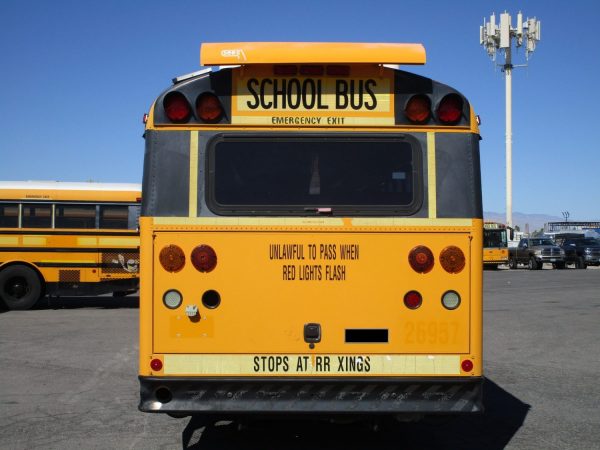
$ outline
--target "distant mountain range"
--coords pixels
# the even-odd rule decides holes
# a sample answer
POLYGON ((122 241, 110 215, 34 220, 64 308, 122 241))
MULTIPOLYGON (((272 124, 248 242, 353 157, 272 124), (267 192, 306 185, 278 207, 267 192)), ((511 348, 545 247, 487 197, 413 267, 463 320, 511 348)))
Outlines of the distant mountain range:
MULTIPOLYGON (((528 226, 529 233, 540 229, 548 222, 560 222, 565 220, 561 217, 541 214, 528 214, 517 212, 513 212, 513 225, 519 226, 520 230, 525 232, 528 226)), ((506 222, 506 214, 504 213, 490 212, 484 211, 484 220, 489 221, 494 221, 504 223, 506 222)))

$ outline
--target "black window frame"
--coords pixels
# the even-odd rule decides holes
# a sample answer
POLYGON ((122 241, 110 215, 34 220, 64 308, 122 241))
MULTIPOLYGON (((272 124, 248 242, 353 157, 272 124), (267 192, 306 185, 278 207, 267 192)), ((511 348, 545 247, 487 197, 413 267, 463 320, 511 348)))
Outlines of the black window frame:
POLYGON ((218 143, 226 141, 236 141, 241 142, 269 140, 281 142, 286 141, 347 141, 352 142, 363 141, 368 142, 377 141, 400 142, 409 144, 412 152, 413 201, 406 205, 326 205, 332 210, 325 213, 331 216, 412 216, 420 210, 424 200, 424 187, 425 169, 423 161, 423 149, 421 144, 413 135, 396 133, 392 134, 338 133, 333 134, 313 133, 221 133, 214 136, 207 142, 205 158, 206 175, 205 179, 206 205, 213 214, 227 216, 306 216, 323 215, 323 204, 316 207, 309 205, 223 205, 216 202, 214 181, 215 169, 215 150, 218 143))

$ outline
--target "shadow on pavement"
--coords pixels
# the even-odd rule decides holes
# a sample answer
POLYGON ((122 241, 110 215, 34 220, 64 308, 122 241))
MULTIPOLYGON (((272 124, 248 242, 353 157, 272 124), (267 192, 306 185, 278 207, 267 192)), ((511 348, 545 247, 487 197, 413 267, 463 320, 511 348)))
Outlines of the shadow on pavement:
POLYGON ((123 308, 139 308, 139 294, 118 297, 108 296, 77 296, 51 297, 47 296, 39 300, 35 307, 36 310, 45 309, 67 309, 90 308, 102 308, 106 309, 123 308))
POLYGON ((305 420, 276 420, 255 422, 244 425, 234 422, 207 423, 202 417, 192 417, 182 434, 183 449, 217 449, 221 450, 238 449, 266 450, 271 449, 337 449, 341 450, 390 449, 504 449, 523 424, 530 407, 487 378, 484 384, 484 395, 485 413, 474 416, 460 416, 441 423, 432 424, 426 420, 415 423, 404 423, 393 421, 381 423, 378 430, 374 430, 372 424, 364 422, 339 423, 305 420))

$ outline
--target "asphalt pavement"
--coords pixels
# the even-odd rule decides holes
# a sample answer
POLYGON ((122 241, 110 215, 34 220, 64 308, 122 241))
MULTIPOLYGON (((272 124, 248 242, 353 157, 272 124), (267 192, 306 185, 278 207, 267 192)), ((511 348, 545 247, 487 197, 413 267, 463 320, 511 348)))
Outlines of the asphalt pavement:
POLYGON ((175 419, 165 415, 140 413, 137 409, 138 298, 134 296, 116 299, 108 296, 52 299, 29 311, 0 311, 0 449, 7 449, 283 449, 541 449, 600 449, 600 390, 597 382, 600 369, 600 270, 552 270, 547 267, 543 271, 513 270, 486 271, 484 275, 484 356, 486 381, 484 387, 485 414, 438 423, 329 423, 309 421, 266 421, 249 424, 226 422, 207 424, 196 418, 175 419))

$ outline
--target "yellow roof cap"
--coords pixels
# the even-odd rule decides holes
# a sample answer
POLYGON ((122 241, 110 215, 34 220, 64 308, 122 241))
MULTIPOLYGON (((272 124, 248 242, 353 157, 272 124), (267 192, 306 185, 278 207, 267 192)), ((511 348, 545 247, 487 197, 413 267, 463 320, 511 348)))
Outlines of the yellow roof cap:
POLYGON ((426 63, 425 49, 422 44, 402 43, 326 43, 304 42, 232 42, 230 43, 205 43, 201 45, 200 56, 200 65, 205 66, 226 65, 269 64, 299 64, 306 63, 313 64, 336 63, 350 64, 361 63, 388 64, 421 65, 426 63))

